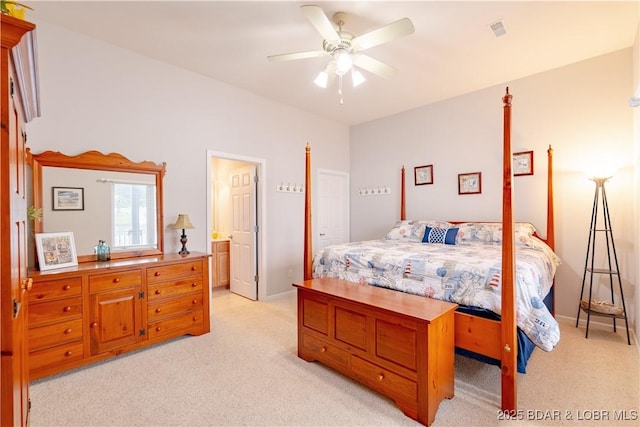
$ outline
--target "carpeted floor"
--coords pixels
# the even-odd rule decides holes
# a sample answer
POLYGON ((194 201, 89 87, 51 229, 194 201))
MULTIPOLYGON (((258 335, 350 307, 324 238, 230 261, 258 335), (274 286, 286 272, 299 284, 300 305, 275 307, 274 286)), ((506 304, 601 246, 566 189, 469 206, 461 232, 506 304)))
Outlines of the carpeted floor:
MULTIPOLYGON (((212 333, 197 337, 185 337, 90 366, 33 382, 30 388, 32 404, 31 426, 229 426, 250 425, 273 426, 397 426, 418 424, 405 416, 391 401, 317 363, 307 363, 296 357, 296 317, 295 294, 267 302, 253 302, 225 291, 214 291, 212 299, 212 333)), ((456 396, 440 405, 434 426, 543 425, 639 425, 639 357, 636 345, 628 346, 623 333, 614 334, 609 327, 591 327, 589 340, 584 338, 584 329, 563 323, 561 343, 552 352, 534 351, 527 373, 518 375, 519 421, 500 421, 500 369, 461 357, 456 358, 456 396)))

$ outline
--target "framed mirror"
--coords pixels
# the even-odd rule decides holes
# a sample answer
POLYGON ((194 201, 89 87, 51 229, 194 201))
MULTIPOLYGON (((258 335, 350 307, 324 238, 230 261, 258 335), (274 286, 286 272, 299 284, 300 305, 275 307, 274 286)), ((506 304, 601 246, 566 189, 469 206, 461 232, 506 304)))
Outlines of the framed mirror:
POLYGON ((111 246, 111 259, 128 258, 163 254, 163 178, 166 171, 166 163, 158 164, 147 161, 136 163, 117 153, 103 154, 97 151, 90 151, 74 156, 68 156, 59 152, 49 151, 34 155, 27 149, 28 160, 32 167, 33 207, 42 211, 41 219, 33 223, 34 233, 53 232, 73 232, 75 241, 78 262, 96 261, 94 248, 101 239, 111 246))

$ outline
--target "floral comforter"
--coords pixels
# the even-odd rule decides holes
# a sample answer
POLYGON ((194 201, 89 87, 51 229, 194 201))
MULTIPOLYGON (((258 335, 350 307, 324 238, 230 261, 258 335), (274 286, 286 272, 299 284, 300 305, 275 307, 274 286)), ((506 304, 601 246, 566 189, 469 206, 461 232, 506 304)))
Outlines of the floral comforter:
MULTIPOLYGON (((470 306, 480 307, 501 314, 501 245, 454 245, 432 244, 382 239, 328 246, 315 254, 313 266, 313 277, 334 277, 353 282, 364 283, 470 306)), ((559 326, 542 301, 550 290, 559 260, 547 245, 540 240, 538 244, 527 246, 516 246, 516 310, 517 324, 536 345, 546 351, 552 350, 560 339, 559 326)))

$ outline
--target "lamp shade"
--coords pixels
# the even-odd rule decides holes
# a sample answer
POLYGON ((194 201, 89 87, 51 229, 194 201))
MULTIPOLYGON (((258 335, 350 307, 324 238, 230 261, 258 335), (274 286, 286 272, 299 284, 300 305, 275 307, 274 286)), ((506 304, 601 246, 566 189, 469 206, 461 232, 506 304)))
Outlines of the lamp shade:
POLYGON ((194 227, 191 223, 189 218, 187 214, 179 214, 176 223, 172 224, 170 227, 174 229, 194 229, 194 227))

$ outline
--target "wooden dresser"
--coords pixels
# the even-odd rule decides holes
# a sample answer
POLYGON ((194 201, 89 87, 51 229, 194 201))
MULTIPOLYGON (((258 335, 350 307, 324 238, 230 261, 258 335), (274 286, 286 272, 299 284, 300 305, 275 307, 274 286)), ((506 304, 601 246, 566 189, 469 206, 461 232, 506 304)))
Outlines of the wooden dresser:
POLYGON ((185 256, 173 254, 96 263, 82 263, 75 267, 42 272, 34 271, 29 274, 33 281, 28 304, 30 379, 35 379, 107 358, 185 334, 198 335, 210 332, 209 301, 209 254, 193 253, 185 256))
POLYGON ((454 312, 458 305, 368 285, 362 285, 332 278, 318 278, 293 285, 298 288, 298 356, 307 361, 316 360, 391 398, 406 415, 426 425, 433 423, 440 402, 445 398, 453 398, 454 391, 454 312))

